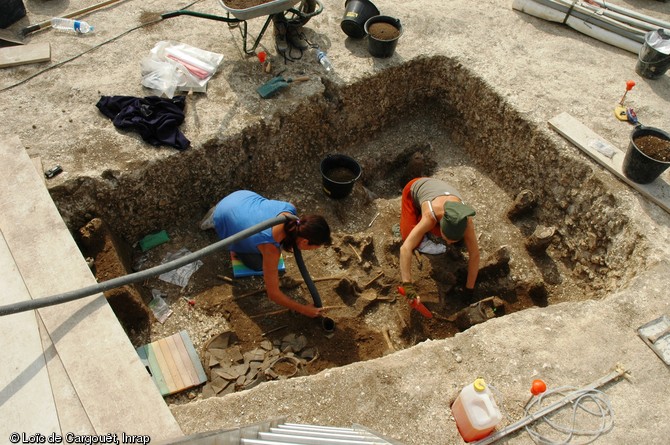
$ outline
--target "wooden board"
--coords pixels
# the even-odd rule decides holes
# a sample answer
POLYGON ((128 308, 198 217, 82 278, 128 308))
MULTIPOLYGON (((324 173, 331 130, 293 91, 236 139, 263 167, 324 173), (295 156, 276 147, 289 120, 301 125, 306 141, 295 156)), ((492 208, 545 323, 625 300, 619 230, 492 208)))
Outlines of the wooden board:
POLYGON ((638 184, 629 179, 623 174, 622 167, 625 152, 611 144, 567 113, 563 112, 548 121, 549 125, 559 133, 623 181, 670 214, 670 185, 662 175, 650 184, 638 184))
POLYGON ((2 68, 34 63, 49 61, 51 58, 51 51, 49 42, 45 42, 12 47, 0 48, 0 68, 2 68))
POLYGON ((204 383, 207 378, 199 358, 186 331, 182 331, 173 335, 137 348, 137 351, 144 363, 148 365, 149 370, 163 396, 173 394, 204 383))

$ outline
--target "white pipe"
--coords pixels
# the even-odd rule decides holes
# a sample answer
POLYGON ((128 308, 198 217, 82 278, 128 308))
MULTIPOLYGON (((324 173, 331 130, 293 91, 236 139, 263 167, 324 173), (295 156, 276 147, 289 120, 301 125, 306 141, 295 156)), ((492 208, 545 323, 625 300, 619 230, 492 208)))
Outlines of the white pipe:
POLYGON ((609 30, 609 31, 623 36, 627 38, 643 42, 644 40, 644 35, 647 31, 639 29, 598 13, 592 11, 571 0, 536 0, 551 7, 560 5, 566 12, 572 7, 570 17, 574 16, 585 22, 592 23, 601 28, 609 30))
POLYGON ((626 15, 630 17, 636 18, 658 26, 670 30, 670 22, 668 22, 658 19, 623 8, 601 0, 589 0, 607 9, 626 15))
POLYGON ((631 17, 610 10, 587 4, 583 4, 583 7, 590 10, 597 14, 605 16, 626 24, 642 29, 646 31, 650 31, 658 29, 658 25, 653 24, 631 17))
POLYGON ((588 23, 572 15, 565 19, 566 15, 564 12, 558 11, 548 6, 542 5, 537 3, 532 0, 514 0, 511 8, 537 17, 554 22, 561 23, 565 22, 569 27, 593 38, 633 53, 638 54, 642 44, 622 36, 616 33, 604 29, 591 23, 588 23))

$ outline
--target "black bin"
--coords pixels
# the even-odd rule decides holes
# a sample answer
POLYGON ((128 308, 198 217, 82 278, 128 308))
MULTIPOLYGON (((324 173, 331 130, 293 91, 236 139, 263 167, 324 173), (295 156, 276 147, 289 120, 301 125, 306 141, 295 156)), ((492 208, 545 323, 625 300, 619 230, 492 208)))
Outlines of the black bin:
POLYGON ((651 44, 652 38, 656 41, 659 39, 666 41, 670 40, 670 34, 663 29, 646 32, 645 41, 638 54, 638 60, 635 67, 636 73, 643 77, 650 79, 657 79, 664 75, 670 66, 670 54, 666 54, 654 48, 651 44))
POLYGON ((340 154, 333 154, 328 156, 321 161, 320 169, 322 177, 322 182, 324 191, 330 198, 339 199, 346 197, 350 194, 356 181, 360 178, 362 171, 361 166, 352 158, 348 156, 340 154))

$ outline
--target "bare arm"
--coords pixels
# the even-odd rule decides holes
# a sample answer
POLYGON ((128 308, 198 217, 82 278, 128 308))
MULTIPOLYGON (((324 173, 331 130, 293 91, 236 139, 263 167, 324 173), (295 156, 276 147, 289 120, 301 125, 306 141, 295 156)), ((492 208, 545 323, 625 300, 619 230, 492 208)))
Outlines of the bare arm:
POLYGON ((411 262, 414 249, 419 245, 425 234, 429 232, 434 227, 435 222, 431 215, 426 215, 422 210, 422 216, 419 222, 411 231, 401 246, 400 251, 400 264, 401 282, 411 282, 411 262))
POLYGON ((262 244, 257 247, 261 252, 263 256, 263 275, 267 293, 270 300, 289 309, 313 318, 320 314, 321 309, 317 308, 312 304, 306 305, 300 304, 289 297, 282 292, 279 285, 279 275, 277 266, 280 255, 280 250, 272 244, 262 244))
POLYGON ((466 288, 473 289, 475 285, 479 269, 480 257, 477 239, 475 233, 473 220, 469 216, 468 222, 464 236, 464 240, 468 253, 468 271, 467 275, 466 288))

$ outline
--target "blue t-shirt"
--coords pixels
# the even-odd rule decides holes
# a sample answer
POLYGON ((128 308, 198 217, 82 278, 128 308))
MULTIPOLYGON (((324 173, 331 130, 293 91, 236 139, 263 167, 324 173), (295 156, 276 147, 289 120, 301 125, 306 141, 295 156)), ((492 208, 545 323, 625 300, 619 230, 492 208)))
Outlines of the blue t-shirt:
MULTIPOLYGON (((298 214, 295 206, 286 202, 266 199, 253 191, 241 190, 232 193, 221 200, 217 205, 213 216, 216 233, 222 239, 227 238, 241 231, 275 217, 284 212, 288 212, 294 215, 298 214)), ((260 253, 257 246, 261 244, 272 244, 279 248, 280 244, 276 242, 272 236, 272 227, 231 244, 228 249, 234 252, 245 253, 260 253)))

